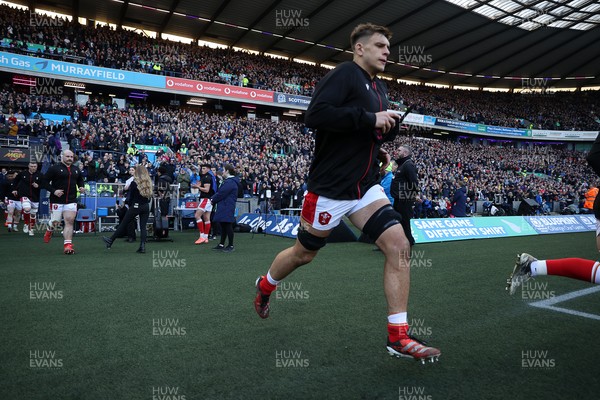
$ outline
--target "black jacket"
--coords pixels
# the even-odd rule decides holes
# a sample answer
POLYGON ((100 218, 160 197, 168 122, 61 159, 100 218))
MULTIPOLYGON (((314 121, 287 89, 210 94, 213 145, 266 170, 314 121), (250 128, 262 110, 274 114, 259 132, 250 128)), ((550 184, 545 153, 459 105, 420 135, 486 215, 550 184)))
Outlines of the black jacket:
POLYGON ((128 192, 125 203, 131 207, 137 204, 141 205, 149 203, 151 199, 143 196, 140 192, 137 185, 135 180, 131 182, 129 187, 128 192))
POLYGON ((391 184, 390 193, 394 200, 405 201, 414 201, 418 193, 418 176, 416 167, 410 156, 408 156, 397 160, 398 168, 391 184))
POLYGON ((76 202, 77 194, 77 187, 84 187, 84 180, 79 169, 76 166, 72 165, 68 167, 63 163, 61 162, 50 167, 46 173, 43 180, 43 187, 50 192, 50 203, 57 204, 68 204, 76 202), (64 190, 64 194, 58 198, 53 192, 60 189, 64 190))
POLYGON ((41 174, 36 171, 33 175, 27 170, 19 172, 13 182, 13 188, 17 190, 19 198, 23 197, 27 197, 30 201, 35 202, 39 202, 40 196, 40 192, 42 185, 42 181, 41 174), (33 183, 37 183, 38 187, 36 188, 32 186, 33 183))
POLYGON ((381 136, 375 129, 376 118, 375 113, 388 110, 387 89, 384 83, 377 78, 372 80, 368 74, 354 62, 344 62, 331 71, 318 83, 306 114, 305 123, 316 132, 314 159, 309 170, 308 190, 313 193, 337 200, 347 200, 360 199, 368 189, 379 182, 379 168, 377 156, 382 142, 394 139, 398 132, 398 125, 386 135, 381 136))

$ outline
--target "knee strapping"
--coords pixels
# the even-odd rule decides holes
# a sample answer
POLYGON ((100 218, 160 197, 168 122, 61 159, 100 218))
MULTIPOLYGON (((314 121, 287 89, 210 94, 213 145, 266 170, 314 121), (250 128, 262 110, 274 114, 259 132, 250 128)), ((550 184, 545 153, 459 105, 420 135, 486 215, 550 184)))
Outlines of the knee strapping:
POLYGON ((381 235, 381 234, 394 225, 399 224, 402 219, 400 214, 394 210, 390 204, 387 204, 376 211, 365 224, 363 228, 363 232, 368 235, 371 239, 376 241, 381 235))
POLYGON ((309 232, 301 224, 298 231, 297 237, 299 241, 307 250, 312 251, 316 251, 320 249, 325 246, 327 242, 326 238, 319 237, 309 232))

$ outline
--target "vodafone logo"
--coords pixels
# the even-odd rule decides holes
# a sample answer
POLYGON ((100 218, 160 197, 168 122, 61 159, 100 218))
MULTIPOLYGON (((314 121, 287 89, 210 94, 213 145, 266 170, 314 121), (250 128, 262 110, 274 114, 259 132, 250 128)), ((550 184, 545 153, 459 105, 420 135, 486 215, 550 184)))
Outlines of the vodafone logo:
POLYGON ((202 91, 203 89, 203 85, 199 83, 196 85, 196 89, 199 91, 202 91))
POLYGON ((256 92, 252 91, 251 90, 250 95, 253 99, 254 98, 256 97, 256 92))
POLYGON ((224 93, 226 94, 230 94, 231 90, 227 87, 224 89, 224 93))
POLYGON ((174 81, 172 79, 168 79, 166 83, 168 87, 173 87, 174 85, 174 81))

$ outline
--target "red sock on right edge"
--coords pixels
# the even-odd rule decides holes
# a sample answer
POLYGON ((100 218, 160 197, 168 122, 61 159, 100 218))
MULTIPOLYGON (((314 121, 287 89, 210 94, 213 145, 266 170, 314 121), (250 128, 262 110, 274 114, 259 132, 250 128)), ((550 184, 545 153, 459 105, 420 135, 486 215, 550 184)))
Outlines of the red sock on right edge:
POLYGON ((591 260, 576 258, 564 258, 566 259, 550 260, 546 260, 547 272, 548 275, 554 275, 566 277, 594 283, 597 283, 598 277, 598 262, 591 260))

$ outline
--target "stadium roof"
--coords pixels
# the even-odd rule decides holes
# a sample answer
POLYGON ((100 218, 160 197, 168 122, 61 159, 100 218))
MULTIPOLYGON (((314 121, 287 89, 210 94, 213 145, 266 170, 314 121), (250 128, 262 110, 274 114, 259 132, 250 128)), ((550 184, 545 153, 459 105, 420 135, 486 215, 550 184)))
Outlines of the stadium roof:
POLYGON ((352 59, 349 49, 349 33, 357 23, 371 22, 387 26, 395 33, 391 41, 390 64, 386 70, 389 76, 401 79, 452 85, 520 88, 527 84, 554 87, 600 86, 600 2, 589 0, 374 0, 367 2, 352 0, 205 0, 57 0, 43 1, 12 0, 16 3, 85 18, 249 49, 331 65, 352 59))

